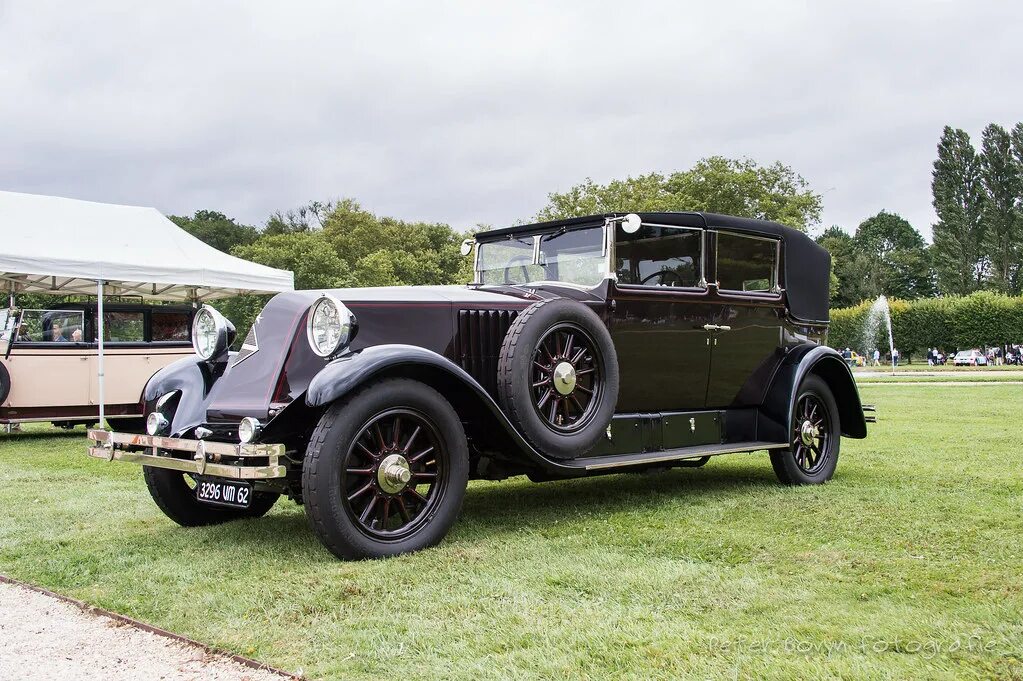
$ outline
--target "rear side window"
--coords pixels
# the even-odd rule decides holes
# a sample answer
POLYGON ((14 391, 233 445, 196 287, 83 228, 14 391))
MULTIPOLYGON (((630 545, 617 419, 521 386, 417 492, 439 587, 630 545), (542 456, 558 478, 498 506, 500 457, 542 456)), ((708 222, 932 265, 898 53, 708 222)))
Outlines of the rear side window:
POLYGON ((188 341, 190 337, 189 313, 185 312, 160 312, 153 310, 151 314, 151 331, 152 341, 188 341))
POLYGON ((778 255, 778 244, 776 240, 759 238, 726 233, 717 233, 717 274, 718 286, 720 290, 743 292, 771 292, 777 289, 778 255))
POLYGON ((145 341, 144 332, 144 312, 117 312, 104 312, 104 342, 141 342, 145 341))

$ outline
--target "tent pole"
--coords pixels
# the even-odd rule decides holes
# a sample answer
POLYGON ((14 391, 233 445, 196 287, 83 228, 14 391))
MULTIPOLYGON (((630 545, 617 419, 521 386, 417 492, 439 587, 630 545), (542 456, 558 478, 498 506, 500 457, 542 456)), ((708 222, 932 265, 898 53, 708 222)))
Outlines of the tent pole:
POLYGON ((98 426, 100 430, 105 430, 104 422, 105 414, 104 373, 104 335, 103 280, 97 280, 98 310, 97 318, 98 330, 98 387, 99 409, 99 421, 98 426))

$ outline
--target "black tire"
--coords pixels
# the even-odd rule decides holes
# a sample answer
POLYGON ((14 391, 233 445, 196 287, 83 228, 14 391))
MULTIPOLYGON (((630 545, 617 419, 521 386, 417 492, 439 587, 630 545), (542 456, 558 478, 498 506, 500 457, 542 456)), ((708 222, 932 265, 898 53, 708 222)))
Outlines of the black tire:
POLYGON ((547 455, 562 459, 576 458, 589 451, 604 437, 617 403, 619 380, 617 357, 609 332, 597 314, 581 303, 564 298, 536 302, 518 316, 510 327, 502 345, 498 367, 498 394, 502 407, 529 442, 547 455), (555 390, 555 369, 566 364, 571 368, 571 387, 563 386, 555 390), (589 352, 576 361, 572 357, 583 345, 589 352), (542 364, 534 364, 534 357, 543 358, 542 364), (590 383, 583 375, 588 372, 590 383))
POLYGON ((793 485, 823 484, 832 478, 838 462, 841 440, 841 428, 837 405, 830 389, 824 380, 814 374, 804 378, 797 394, 792 423, 789 428, 791 448, 784 450, 775 450, 770 453, 771 465, 781 483, 793 485), (816 425, 819 436, 808 436, 814 444, 809 446, 803 439, 805 421, 816 425))
POLYGON ((328 550, 341 559, 377 558, 412 552, 436 545, 445 537, 460 511, 468 480, 469 458, 466 436, 457 413, 439 392, 417 381, 397 378, 378 381, 331 405, 322 416, 307 447, 302 474, 302 492, 309 525, 328 550), (388 461, 409 471, 410 479, 403 482, 387 479, 385 467, 388 461))
POLYGON ((10 392, 11 384, 10 376, 5 366, 0 363, 0 404, 2 404, 7 398, 10 392))
POLYGON ((271 492, 254 492, 250 507, 246 509, 219 508, 196 501, 194 489, 188 485, 184 473, 177 471, 147 466, 143 468, 145 482, 153 499, 166 516, 182 527, 195 527, 219 524, 245 518, 254 518, 263 517, 273 506, 281 495, 271 492))

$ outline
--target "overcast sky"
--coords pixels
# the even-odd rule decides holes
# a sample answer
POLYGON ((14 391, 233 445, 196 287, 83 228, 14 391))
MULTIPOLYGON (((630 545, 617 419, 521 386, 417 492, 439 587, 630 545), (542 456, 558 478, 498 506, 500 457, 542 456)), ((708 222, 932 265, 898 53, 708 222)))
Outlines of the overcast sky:
POLYGON ((287 2, 59 3, 0 0, 0 189, 156 207, 169 215, 209 208, 260 226, 273 210, 293 208, 310 200, 350 195, 377 214, 448 222, 461 229, 480 222, 497 226, 531 217, 545 204, 547 192, 566 189, 588 176, 599 182, 639 173, 685 169, 702 157, 716 154, 789 164, 824 196, 824 224, 850 228, 882 208, 901 213, 928 237, 933 219, 929 175, 942 125, 962 126, 976 138, 988 121, 1011 125, 1023 118, 1023 3, 934 0, 886 2, 507 2, 287 2))

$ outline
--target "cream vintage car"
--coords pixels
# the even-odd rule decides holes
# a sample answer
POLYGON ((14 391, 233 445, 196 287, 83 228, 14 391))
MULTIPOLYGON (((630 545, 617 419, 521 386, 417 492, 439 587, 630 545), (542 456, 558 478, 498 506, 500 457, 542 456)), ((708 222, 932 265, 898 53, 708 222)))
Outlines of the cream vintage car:
MULTIPOLYGON (((68 303, 49 309, 0 310, 0 424, 42 421, 69 428, 79 424, 92 424, 98 421, 98 346, 96 340, 96 304, 68 303)), ((142 391, 151 375, 177 360, 194 354, 189 333, 194 312, 191 306, 131 304, 104 304, 105 413, 117 429, 144 431, 142 391)))

